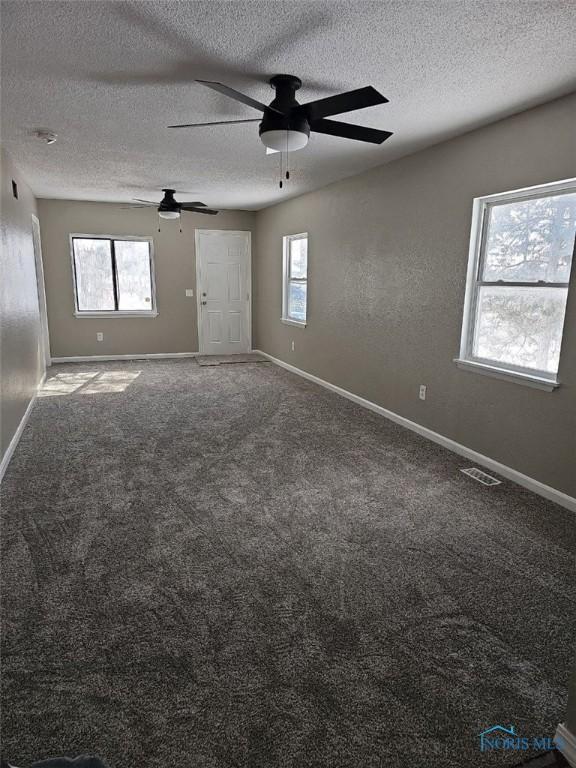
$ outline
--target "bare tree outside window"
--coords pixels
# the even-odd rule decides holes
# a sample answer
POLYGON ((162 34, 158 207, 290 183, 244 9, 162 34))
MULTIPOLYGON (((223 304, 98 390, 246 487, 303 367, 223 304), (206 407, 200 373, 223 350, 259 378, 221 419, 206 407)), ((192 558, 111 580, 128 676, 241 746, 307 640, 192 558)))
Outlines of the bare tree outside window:
POLYGON ((77 305, 79 311, 106 311, 115 309, 113 280, 110 241, 106 240, 82 239, 74 239, 74 250, 76 285, 77 305))
POLYGON ((115 312, 153 312, 154 308, 151 263, 150 242, 146 240, 117 239, 98 237, 91 238, 73 236, 72 242, 77 313, 115 312))
POLYGON ((570 191, 529 196, 484 203, 479 251, 476 266, 471 309, 468 346, 466 356, 468 360, 491 363, 503 368, 537 373, 554 378, 558 371, 569 280, 575 245, 576 223, 576 192, 570 191))
POLYGON ((576 193, 524 200, 490 207, 483 271, 483 279, 488 280, 523 281, 568 282, 573 253, 576 224, 576 193))
POLYGON ((149 310, 151 306, 151 299, 152 291, 150 269, 149 243, 140 241, 115 241, 116 266, 118 279, 119 298, 118 302, 120 310, 149 310))

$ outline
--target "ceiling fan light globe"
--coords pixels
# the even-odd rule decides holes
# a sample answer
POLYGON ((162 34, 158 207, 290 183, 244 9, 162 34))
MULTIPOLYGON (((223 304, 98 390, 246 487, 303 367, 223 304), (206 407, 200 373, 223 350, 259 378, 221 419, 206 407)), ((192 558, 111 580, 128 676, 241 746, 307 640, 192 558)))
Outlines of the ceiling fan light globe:
POLYGON ((292 152, 304 148, 308 142, 308 135, 304 132, 293 130, 270 130, 264 131, 260 134, 261 141, 268 148, 280 152, 292 152))
POLYGON ((164 219, 168 219, 172 220, 181 218, 180 217, 180 212, 176 211, 159 211, 159 216, 164 219))

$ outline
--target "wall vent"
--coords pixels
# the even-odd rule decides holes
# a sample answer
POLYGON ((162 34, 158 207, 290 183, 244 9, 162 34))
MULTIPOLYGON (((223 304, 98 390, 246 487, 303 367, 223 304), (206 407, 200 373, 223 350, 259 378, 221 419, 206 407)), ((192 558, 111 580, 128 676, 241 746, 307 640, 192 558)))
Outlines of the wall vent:
POLYGON ((477 468, 473 467, 459 470, 463 473, 469 476, 475 480, 485 485, 490 486, 501 484, 501 481, 489 475, 483 471, 477 468))

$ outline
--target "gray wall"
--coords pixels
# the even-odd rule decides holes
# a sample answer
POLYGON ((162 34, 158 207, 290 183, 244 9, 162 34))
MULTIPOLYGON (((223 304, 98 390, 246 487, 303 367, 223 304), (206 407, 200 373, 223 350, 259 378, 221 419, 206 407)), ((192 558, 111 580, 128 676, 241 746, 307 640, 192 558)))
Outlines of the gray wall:
POLYGON ((240 230, 253 231, 255 213, 242 211, 224 211, 216 217, 187 213, 182 216, 182 234, 177 221, 163 221, 158 233, 158 215, 154 209, 124 209, 118 204, 52 200, 38 200, 42 237, 42 244, 48 311, 51 351, 53 357, 98 355, 191 352, 198 350, 194 238, 194 228, 240 230), (69 237, 70 233, 150 236, 154 238, 157 318, 75 318, 74 313, 74 298, 69 237), (185 288, 194 289, 194 298, 185 297, 185 288), (104 333, 104 342, 96 342, 97 331, 104 333))
MULTIPOLYGON (((570 291, 560 369, 561 388, 550 393, 460 370, 453 362, 459 351, 473 197, 576 176, 576 96, 571 96, 510 118, 323 189, 258 212, 254 268, 254 335, 255 347, 378 404, 568 494, 576 496, 576 289, 570 291), (282 235, 309 232, 309 324, 305 330, 281 324, 282 235), (428 385, 427 401, 418 400, 419 384, 428 385)), ((571 280, 576 286, 576 267, 571 280)))
POLYGON ((1 186, 0 323, 1 453, 3 457, 35 392, 44 371, 44 364, 40 339, 40 320, 31 224, 31 214, 36 213, 36 202, 31 192, 6 153, 2 150, 1 186), (17 183, 19 196, 17 200, 12 195, 12 179, 17 183))

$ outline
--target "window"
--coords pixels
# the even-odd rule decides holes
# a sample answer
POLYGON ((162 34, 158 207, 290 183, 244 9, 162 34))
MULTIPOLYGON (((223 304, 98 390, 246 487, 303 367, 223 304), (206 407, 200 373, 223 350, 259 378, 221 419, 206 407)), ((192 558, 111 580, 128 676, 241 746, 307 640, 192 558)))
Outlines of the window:
POLYGON ((94 237, 86 235, 71 235, 76 315, 81 316, 123 315, 140 316, 156 316, 152 261, 152 240, 142 238, 104 237, 94 237))
POLYGON ((547 389, 556 387, 570 274, 575 246, 576 218, 576 182, 564 182, 475 200, 470 258, 459 363, 464 367, 480 369, 547 389))
POLYGON ((308 236, 306 232, 302 234, 291 235, 283 237, 283 302, 282 321, 289 324, 305 326, 307 314, 307 273, 308 251, 308 236))

